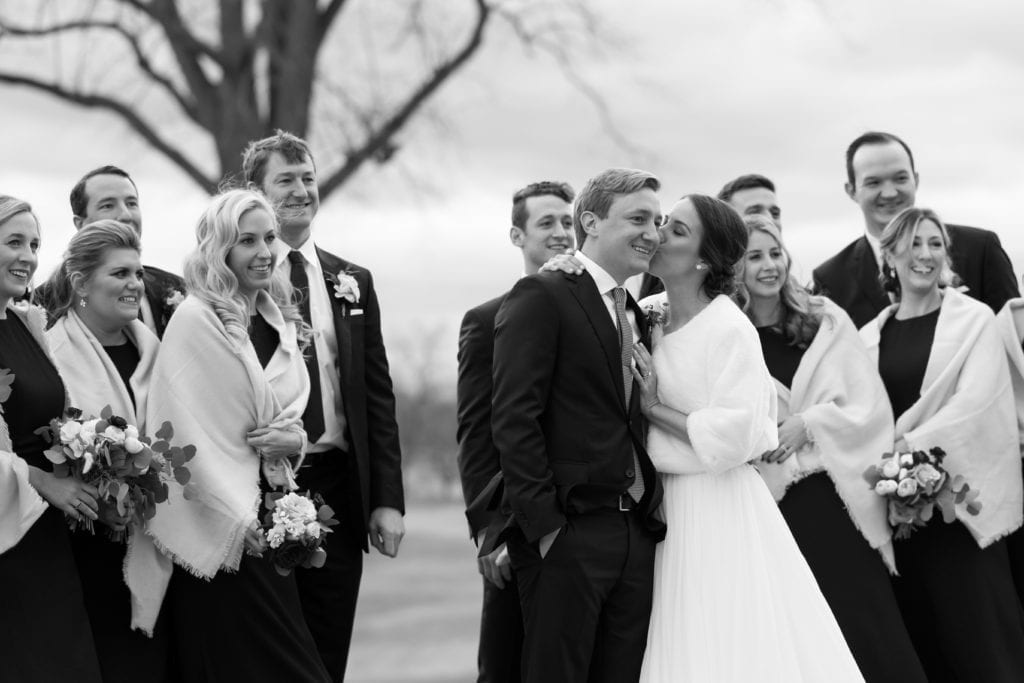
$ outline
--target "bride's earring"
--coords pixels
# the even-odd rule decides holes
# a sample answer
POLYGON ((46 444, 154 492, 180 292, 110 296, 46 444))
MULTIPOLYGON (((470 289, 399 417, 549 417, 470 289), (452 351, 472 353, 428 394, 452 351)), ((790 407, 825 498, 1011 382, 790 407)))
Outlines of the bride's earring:
POLYGON ((80 299, 79 307, 83 308, 83 309, 87 307, 87 299, 88 298, 84 297, 80 299))
POLYGON ((696 270, 701 271, 705 270, 707 266, 702 263, 698 263, 694 266, 696 270))

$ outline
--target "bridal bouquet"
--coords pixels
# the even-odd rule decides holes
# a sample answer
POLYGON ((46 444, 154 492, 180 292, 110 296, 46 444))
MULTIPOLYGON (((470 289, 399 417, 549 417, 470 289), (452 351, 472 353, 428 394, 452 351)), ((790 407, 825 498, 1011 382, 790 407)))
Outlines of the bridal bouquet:
MULTIPOLYGON (((98 417, 83 419, 81 410, 69 407, 63 416, 37 431, 51 446, 44 454, 54 465, 54 474, 61 477, 70 476, 98 488, 100 502, 114 507, 119 515, 141 526, 156 515, 156 505, 168 500, 168 480, 172 477, 183 486, 185 499, 193 499, 196 494, 195 485, 188 483, 192 475, 185 464, 196 454, 195 446, 172 446, 173 426, 166 421, 155 434, 156 440, 142 435, 122 417, 113 415, 110 406, 106 406, 98 417)), ((79 521, 69 521, 71 528, 84 528, 94 532, 92 520, 83 516, 79 521)), ((111 538, 120 541, 126 540, 126 531, 111 531, 111 538)))
POLYGON ((880 464, 869 467, 864 476, 876 493, 887 500, 889 523, 895 530, 895 538, 900 539, 908 538, 914 529, 925 526, 932 518, 937 506, 945 523, 950 523, 956 520, 956 507, 962 504, 969 514, 976 515, 980 512, 982 505, 977 499, 979 491, 971 488, 962 476, 951 477, 942 465, 946 452, 936 447, 926 451, 885 453, 880 464))
POLYGON ((325 534, 332 532, 330 528, 338 523, 330 506, 326 505, 320 495, 316 494, 311 497, 293 492, 270 492, 265 495, 264 506, 268 511, 264 518, 263 531, 270 549, 268 555, 278 573, 286 576, 296 567, 322 567, 326 560, 326 552, 322 547, 325 534))

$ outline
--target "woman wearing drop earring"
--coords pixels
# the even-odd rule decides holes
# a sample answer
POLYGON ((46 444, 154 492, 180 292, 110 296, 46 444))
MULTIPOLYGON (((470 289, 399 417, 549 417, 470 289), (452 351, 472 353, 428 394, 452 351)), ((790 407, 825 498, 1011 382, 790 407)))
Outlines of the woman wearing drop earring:
POLYGON ((50 359, 43 335, 44 315, 37 306, 15 307, 12 302, 24 295, 36 269, 40 234, 37 220, 28 203, 8 196, 0 196, 0 582, 5 588, 0 617, 0 669, 5 680, 33 683, 60 681, 100 682, 101 678, 64 517, 97 519, 96 489, 71 478, 56 478, 44 453, 48 445, 34 431, 60 416, 65 407, 64 383, 50 359))
MULTIPOLYGON (((139 319, 139 302, 144 295, 139 237, 131 226, 112 220, 102 220, 82 227, 71 239, 64 260, 48 282, 56 323, 45 333, 56 364, 66 384, 71 405, 83 411, 85 416, 98 416, 105 406, 144 434, 149 381, 159 345, 157 337, 139 319)), ((94 533, 78 529, 71 536, 104 683, 159 683, 167 678, 167 653, 166 630, 162 624, 148 637, 131 629, 131 597, 123 577, 123 564, 142 528, 129 529, 125 541, 108 538, 109 531, 124 532, 129 521, 108 504, 101 504, 99 512, 103 526, 97 525, 94 533)))
POLYGON ((952 477, 961 476, 980 493, 981 510, 975 517, 958 505, 956 521, 946 525, 938 515, 906 539, 893 542, 899 576, 894 583, 904 620, 931 683, 953 681, 1018 682, 1024 680, 1024 610, 1016 597, 1004 537, 1022 524, 1022 486, 1020 456, 1010 377, 994 316, 987 307, 953 289, 949 235, 939 217, 931 210, 911 207, 896 215, 882 233, 880 242, 884 263, 882 282, 897 300, 861 329, 861 336, 877 364, 896 418, 896 451, 941 448, 947 453, 943 465, 952 477))

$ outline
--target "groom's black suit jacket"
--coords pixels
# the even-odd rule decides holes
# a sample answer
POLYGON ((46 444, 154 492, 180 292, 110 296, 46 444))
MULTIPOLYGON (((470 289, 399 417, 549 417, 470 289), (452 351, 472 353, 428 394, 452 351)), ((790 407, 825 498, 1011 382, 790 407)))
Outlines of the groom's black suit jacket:
MULTIPOLYGON (((878 279, 879 273, 877 263, 867 238, 862 236, 813 270, 813 287, 815 292, 829 297, 849 314, 855 325, 859 328, 876 317, 890 302, 878 279)), ((998 313, 1008 299, 1020 296, 1011 263, 994 232, 967 226, 947 225, 951 243, 950 253, 953 269, 967 287, 967 295, 983 302, 998 313)))
MULTIPOLYGON (((664 534, 664 524, 653 517, 662 497, 662 487, 645 449, 645 424, 640 411, 639 392, 634 385, 629 406, 625 404, 617 330, 590 274, 547 272, 521 279, 509 293, 496 316, 492 413, 493 439, 499 454, 505 485, 505 504, 527 541, 534 541, 564 525, 567 516, 611 505, 634 481, 632 454, 635 448, 647 488, 638 508, 648 529, 664 534)), ((630 297, 642 340, 647 341, 648 321, 630 297)))
POLYGON ((380 310, 370 271, 317 247, 317 251, 332 307, 333 323, 338 345, 338 369, 350 452, 354 459, 358 475, 358 487, 363 528, 362 541, 363 549, 368 550, 365 528, 371 510, 380 507, 394 508, 405 513, 399 436, 395 413, 395 399, 381 329, 380 310), (334 284, 329 278, 343 272, 353 276, 359 285, 360 299, 353 304, 334 295, 334 284))

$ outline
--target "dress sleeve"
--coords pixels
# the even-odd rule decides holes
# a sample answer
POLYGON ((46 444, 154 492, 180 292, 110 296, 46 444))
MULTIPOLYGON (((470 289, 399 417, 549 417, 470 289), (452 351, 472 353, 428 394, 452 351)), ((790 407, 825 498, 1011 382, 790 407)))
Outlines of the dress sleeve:
POLYGON ((709 349, 707 368, 708 390, 707 406, 694 411, 688 416, 687 430, 696 455, 710 473, 720 473, 744 463, 778 446, 773 382, 764 363, 754 328, 737 325, 719 330, 714 339, 708 339, 709 349))

